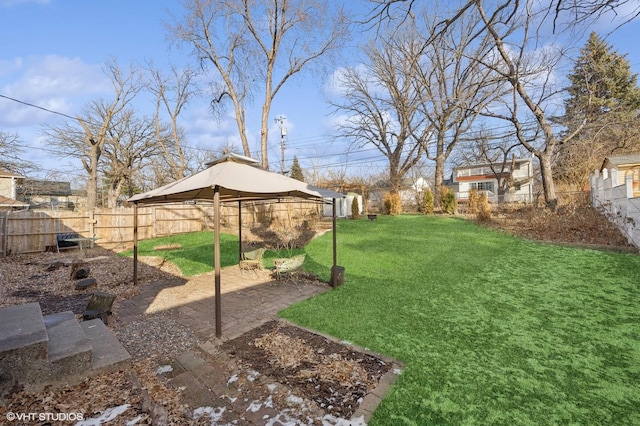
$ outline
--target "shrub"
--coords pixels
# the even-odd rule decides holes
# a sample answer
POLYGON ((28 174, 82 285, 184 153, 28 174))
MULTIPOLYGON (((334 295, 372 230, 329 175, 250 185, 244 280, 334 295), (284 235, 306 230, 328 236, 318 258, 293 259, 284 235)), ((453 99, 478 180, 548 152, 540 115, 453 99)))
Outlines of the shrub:
POLYGON ((486 193, 482 193, 479 198, 476 204, 476 212, 475 212, 477 220, 481 222, 486 222, 490 221, 492 213, 490 203, 489 205, 488 197, 486 193))
POLYGON ((393 215, 398 215, 402 210, 400 195, 396 193, 386 193, 383 200, 384 210, 386 214, 393 215))
POLYGON ((360 209, 357 196, 355 196, 352 201, 351 205, 352 217, 353 219, 357 219, 360 218, 360 209))
POLYGON ((468 214, 473 215, 478 213, 479 209, 480 195, 477 190, 478 189, 473 189, 469 192, 468 203, 468 214))
POLYGON ((434 210, 434 198, 433 194, 430 189, 426 189, 423 194, 421 206, 421 211, 425 214, 433 214, 434 210))
POLYGON ((448 188, 443 186, 441 196, 441 207, 443 212, 450 214, 455 214, 457 210, 457 201, 455 197, 455 193, 448 188))

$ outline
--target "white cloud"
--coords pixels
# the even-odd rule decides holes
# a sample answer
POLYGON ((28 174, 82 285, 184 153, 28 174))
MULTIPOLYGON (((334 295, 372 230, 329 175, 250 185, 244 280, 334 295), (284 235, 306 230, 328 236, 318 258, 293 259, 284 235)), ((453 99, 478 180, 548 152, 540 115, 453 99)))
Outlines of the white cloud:
MULTIPOLYGON (((73 115, 78 114, 83 107, 89 100, 112 90, 109 80, 98 65, 87 63, 78 58, 72 58, 51 55, 42 57, 18 58, 9 61, 5 61, 0 65, 6 65, 0 75, 0 94, 47 109, 61 113, 73 115)), ((54 118, 53 114, 39 109, 3 99, 0 103, 0 126, 14 126, 27 125, 31 126, 47 122, 54 118)))

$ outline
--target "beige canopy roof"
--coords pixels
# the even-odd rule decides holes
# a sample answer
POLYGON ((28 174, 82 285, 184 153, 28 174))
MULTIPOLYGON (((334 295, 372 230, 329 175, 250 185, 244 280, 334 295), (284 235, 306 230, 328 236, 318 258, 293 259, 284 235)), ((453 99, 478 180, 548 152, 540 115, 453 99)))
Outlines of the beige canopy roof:
POLYGON ((220 196, 220 201, 280 199, 290 197, 295 197, 311 199, 343 198, 344 194, 329 190, 316 187, 280 174, 264 170, 253 165, 255 160, 234 154, 229 154, 211 165, 210 167, 196 174, 147 192, 133 196, 128 201, 139 204, 179 202, 190 200, 213 200, 214 191, 217 186, 220 196))

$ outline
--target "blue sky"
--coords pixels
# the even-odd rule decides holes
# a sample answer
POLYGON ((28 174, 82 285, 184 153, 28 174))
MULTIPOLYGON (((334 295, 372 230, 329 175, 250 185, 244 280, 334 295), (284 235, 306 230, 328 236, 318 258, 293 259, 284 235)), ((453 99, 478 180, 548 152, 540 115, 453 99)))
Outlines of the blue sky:
MULTIPOLYGON (((188 60, 186 52, 170 48, 163 22, 171 21, 171 14, 181 16, 181 2, 177 0, 117 0, 101 1, 79 0, 0 0, 0 94, 73 116, 78 115, 89 101, 109 96, 109 84, 100 68, 113 56, 124 69, 131 63, 142 65, 150 59, 159 67, 171 63, 179 65, 188 60)), ((331 110, 326 102, 328 77, 321 78, 316 75, 290 81, 276 99, 271 111, 273 122, 270 133, 271 144, 269 158, 272 168, 279 168, 280 151, 278 126, 274 118, 285 115, 287 131, 287 160, 297 155, 304 169, 316 165, 347 165, 367 172, 384 169, 385 159, 373 150, 344 156, 345 147, 331 142, 331 110)), ((26 157, 42 166, 42 177, 50 170, 66 169, 67 175, 83 175, 78 165, 68 161, 52 160, 52 155, 41 136, 42 126, 60 124, 64 119, 59 116, 0 98, 0 131, 17 134, 27 148, 26 157)), ((215 149, 229 141, 237 140, 235 123, 229 116, 218 122, 211 115, 205 98, 190 105, 181 122, 187 132, 189 145, 206 149, 215 149)), ((637 47, 640 26, 637 22, 620 29, 609 41, 622 53, 627 53, 634 73, 640 73, 640 51, 637 47)), ((254 152, 258 152, 259 116, 259 101, 253 111, 249 111, 249 138, 254 152)), ((593 29, 604 35, 613 25, 602 21, 598 26, 585 29, 583 39, 593 29)), ((351 48, 357 44, 353 39, 351 48)))

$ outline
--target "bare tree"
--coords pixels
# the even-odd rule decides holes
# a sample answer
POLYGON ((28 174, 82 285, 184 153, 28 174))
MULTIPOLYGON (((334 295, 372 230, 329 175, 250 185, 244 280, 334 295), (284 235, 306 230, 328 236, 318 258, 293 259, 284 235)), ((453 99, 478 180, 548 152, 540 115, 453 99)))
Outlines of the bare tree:
POLYGON ((341 77, 344 93, 342 99, 330 101, 336 110, 346 116, 337 129, 338 136, 349 140, 357 149, 371 144, 388 159, 390 192, 398 194, 403 177, 420 159, 424 152, 425 144, 420 142, 429 138, 432 129, 420 112, 421 92, 417 90, 415 82, 419 71, 418 61, 422 43, 415 30, 411 29, 405 32, 386 37, 381 37, 375 42, 371 42, 365 50, 368 63, 359 68, 346 68, 341 77))
POLYGON ((104 72, 110 79, 114 89, 113 97, 109 101, 103 100, 91 102, 86 109, 83 117, 78 117, 77 123, 67 123, 58 127, 45 126, 44 134, 50 139, 51 144, 57 148, 60 158, 68 157, 80 159, 87 174, 87 208, 92 211, 97 205, 99 171, 100 161, 104 147, 109 139, 108 131, 113 124, 114 119, 135 97, 142 88, 137 70, 132 68, 126 73, 121 70, 114 58, 104 67, 104 72))
POLYGON ((310 0, 190 0, 186 2, 187 13, 183 22, 175 25, 171 28, 174 38, 192 46, 203 68, 211 65, 222 80, 212 105, 217 105, 228 98, 233 105, 239 134, 245 155, 251 156, 246 130, 246 108, 261 86, 262 93, 261 131, 260 142, 263 168, 268 168, 268 134, 269 118, 272 102, 280 90, 289 79, 339 48, 347 35, 348 21, 340 8, 329 2, 310 0))
POLYGON ((147 86, 149 91, 156 97, 155 120, 155 130, 156 140, 164 154, 164 159, 168 164, 170 174, 165 177, 169 180, 176 180, 181 179, 189 168, 189 158, 183 146, 184 142, 182 129, 178 122, 180 115, 192 97, 196 94, 195 79, 196 75, 194 71, 188 68, 180 70, 172 66, 170 76, 166 76, 159 70, 149 65, 150 80, 147 86), (167 137, 167 129, 166 122, 162 117, 168 118, 170 137, 167 137))
MULTIPOLYGON (((490 62, 492 57, 491 40, 487 37, 477 37, 478 27, 481 23, 478 17, 469 13, 458 20, 424 46, 416 84, 421 93, 420 113, 425 116, 433 130, 433 135, 430 139, 421 141, 427 146, 426 153, 429 159, 435 161, 435 176, 434 199, 438 207, 444 178, 445 163, 459 142, 472 127, 481 110, 500 95, 503 85, 484 64, 490 62)), ((433 34, 437 31, 439 18, 435 16, 427 20, 427 33, 433 34)))
POLYGON ((107 190, 107 206, 112 208, 117 206, 120 196, 124 192, 130 197, 134 195, 136 184, 136 173, 153 158, 163 156, 162 148, 157 144, 157 127, 154 119, 137 117, 132 109, 126 109, 116 116, 107 132, 108 140, 103 149, 102 174, 107 190))
POLYGON ((0 170, 8 171, 14 173, 26 174, 30 171, 35 169, 36 167, 34 163, 24 159, 22 155, 23 149, 18 134, 8 133, 0 131, 0 170))
MULTIPOLYGON (((546 14, 545 18, 552 19, 554 31, 559 28, 567 30, 587 26, 606 15, 612 15, 619 18, 621 26, 634 20, 640 16, 640 4, 635 0, 552 0, 541 10, 546 14)), ((371 25, 380 25, 384 22, 388 22, 396 27, 398 21, 402 22, 413 14, 418 3, 416 0, 368 0, 372 7, 364 23, 371 25)), ((479 0, 464 0, 450 11, 449 15, 441 19, 436 26, 436 31, 430 34, 435 37, 467 13, 475 8, 479 0)), ((505 2, 494 2, 491 15, 510 5, 517 8, 521 0, 505 0, 505 2)))
POLYGON ((494 41, 498 60, 483 63, 511 86, 511 94, 503 98, 502 109, 493 106, 484 110, 483 115, 508 121, 514 126, 516 138, 524 148, 536 157, 539 162, 545 202, 549 208, 555 209, 557 202, 553 172, 553 159, 558 146, 571 140, 583 126, 577 126, 572 132, 558 136, 553 124, 553 103, 558 101, 558 94, 563 89, 556 84, 555 74, 558 64, 566 54, 559 45, 546 46, 542 49, 531 50, 531 42, 537 48, 535 36, 532 40, 530 31, 535 17, 530 4, 525 4, 523 8, 510 9, 505 6, 504 15, 489 16, 481 3, 477 3, 476 7, 482 18, 488 32, 494 41), (515 15, 521 19, 520 25, 515 19, 515 15), (516 35, 522 38, 516 39, 516 35))

